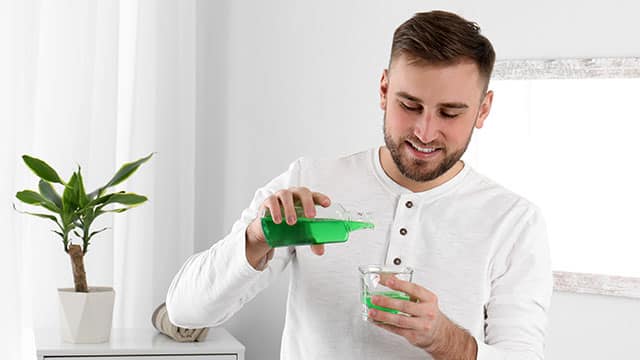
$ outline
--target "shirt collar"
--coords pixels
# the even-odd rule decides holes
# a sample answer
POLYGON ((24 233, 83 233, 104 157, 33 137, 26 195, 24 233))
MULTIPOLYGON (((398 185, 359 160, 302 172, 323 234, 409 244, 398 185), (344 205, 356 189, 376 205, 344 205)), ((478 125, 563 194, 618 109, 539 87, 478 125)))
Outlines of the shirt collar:
POLYGON ((370 156, 375 174, 378 179, 387 190, 396 195, 406 195, 410 194, 425 199, 429 199, 437 197, 457 187, 464 179, 471 170, 470 166, 465 163, 463 169, 451 179, 444 183, 431 189, 421 192, 414 192, 398 184, 386 174, 381 164, 380 153, 380 147, 378 147, 371 149, 370 156))

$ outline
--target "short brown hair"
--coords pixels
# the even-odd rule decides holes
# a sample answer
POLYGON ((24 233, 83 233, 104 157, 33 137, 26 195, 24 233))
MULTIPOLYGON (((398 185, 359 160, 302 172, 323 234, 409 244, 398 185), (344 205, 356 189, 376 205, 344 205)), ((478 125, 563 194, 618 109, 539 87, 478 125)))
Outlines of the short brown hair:
POLYGON ((485 81, 485 92, 492 72, 496 56, 493 47, 487 38, 480 34, 480 28, 477 23, 468 21, 456 14, 444 11, 433 11, 417 13, 411 18, 399 26, 394 33, 389 66, 398 56, 403 55, 407 56, 410 62, 421 64, 454 64, 465 59, 471 59, 478 67, 480 75, 485 81))

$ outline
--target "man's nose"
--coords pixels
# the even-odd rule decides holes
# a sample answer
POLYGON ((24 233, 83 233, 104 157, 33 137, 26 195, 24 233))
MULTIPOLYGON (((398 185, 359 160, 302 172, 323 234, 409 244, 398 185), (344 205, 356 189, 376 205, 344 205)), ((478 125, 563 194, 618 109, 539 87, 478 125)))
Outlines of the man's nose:
POLYGON ((435 114, 425 112, 421 117, 417 119, 414 129, 414 134, 423 144, 427 144, 433 141, 438 137, 438 133, 440 130, 437 117, 433 115, 435 114))

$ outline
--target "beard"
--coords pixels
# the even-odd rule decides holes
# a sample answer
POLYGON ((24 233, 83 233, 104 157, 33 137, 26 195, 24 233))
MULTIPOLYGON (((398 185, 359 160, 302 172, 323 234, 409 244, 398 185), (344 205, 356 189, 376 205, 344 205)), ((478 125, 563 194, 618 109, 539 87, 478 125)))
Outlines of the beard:
POLYGON ((433 163, 438 160, 424 160, 411 158, 404 152, 400 151, 400 146, 410 146, 405 141, 412 141, 416 144, 421 144, 423 142, 414 137, 401 137, 397 143, 388 132, 386 126, 386 113, 385 111, 383 129, 385 143, 396 166, 402 175, 411 180, 418 182, 425 182, 433 180, 441 176, 454 166, 461 158, 465 152, 470 142, 473 131, 473 127, 463 148, 451 150, 443 144, 434 142, 428 143, 426 147, 435 147, 440 149, 444 153, 444 158, 433 167, 433 163))

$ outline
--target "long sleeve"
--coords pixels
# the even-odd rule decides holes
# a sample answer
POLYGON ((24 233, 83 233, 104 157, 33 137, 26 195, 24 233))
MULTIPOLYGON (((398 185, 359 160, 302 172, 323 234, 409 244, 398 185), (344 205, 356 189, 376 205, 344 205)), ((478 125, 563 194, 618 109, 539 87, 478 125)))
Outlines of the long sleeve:
POLYGON ((277 248, 273 258, 262 272, 255 269, 247 262, 245 248, 245 231, 249 224, 258 216, 259 208, 263 201, 278 190, 297 185, 299 181, 300 159, 290 165, 288 170, 257 191, 249 207, 243 211, 240 218, 234 224, 230 233, 207 250, 193 255, 188 259, 174 278, 169 288, 166 300, 168 314, 172 323, 182 327, 192 327, 217 326, 226 321, 272 282, 286 267, 290 261, 293 250, 286 248, 277 248))
POLYGON ((478 340, 478 360, 509 359, 536 360, 544 358, 544 342, 547 324, 547 314, 550 303, 553 283, 546 229, 543 218, 536 208, 532 208, 514 230, 515 241, 513 246, 506 254, 504 261, 500 261, 501 265, 495 267, 492 276, 491 295, 486 306, 485 335, 484 341, 478 340))

